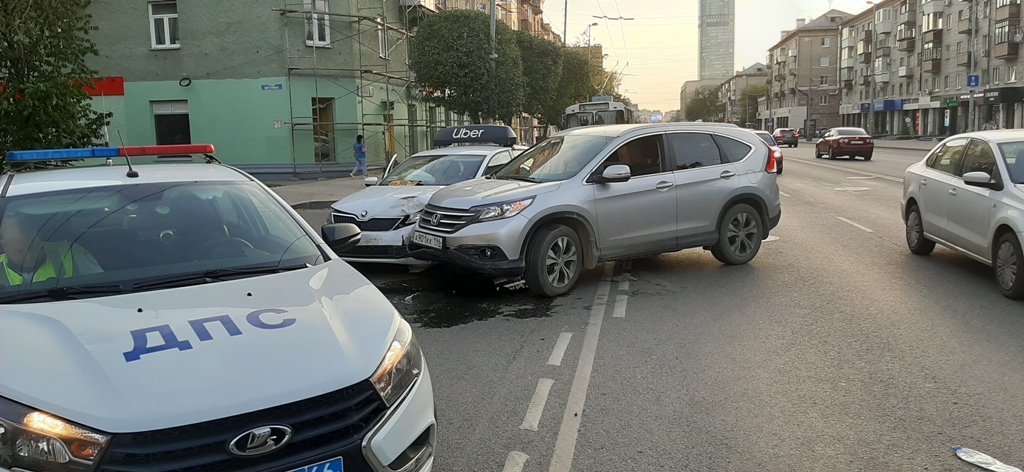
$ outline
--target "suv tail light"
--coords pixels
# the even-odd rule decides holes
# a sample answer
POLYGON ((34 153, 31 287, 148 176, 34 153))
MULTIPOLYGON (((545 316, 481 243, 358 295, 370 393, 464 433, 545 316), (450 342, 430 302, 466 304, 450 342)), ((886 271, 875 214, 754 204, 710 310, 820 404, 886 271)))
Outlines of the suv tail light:
POLYGON ((769 155, 764 172, 773 174, 777 172, 777 151, 772 150, 770 149, 769 155))

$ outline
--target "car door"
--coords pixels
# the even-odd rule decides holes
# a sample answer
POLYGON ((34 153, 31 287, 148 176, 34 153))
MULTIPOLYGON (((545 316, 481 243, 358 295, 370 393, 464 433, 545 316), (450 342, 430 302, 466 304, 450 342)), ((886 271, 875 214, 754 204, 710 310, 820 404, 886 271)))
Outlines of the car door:
POLYGON ((675 185, 670 166, 666 165, 664 135, 660 133, 636 138, 624 143, 609 155, 595 171, 599 174, 608 166, 619 164, 630 166, 631 176, 628 181, 594 184, 598 242, 603 258, 614 258, 632 254, 669 251, 674 249, 676 225, 676 196, 673 190, 675 185))
POLYGON ((821 138, 820 138, 816 144, 816 152, 822 154, 826 153, 829 145, 830 139, 834 134, 834 131, 830 131, 826 134, 821 138))
POLYGON ((949 234, 947 227, 947 215, 953 189, 953 181, 962 161, 968 142, 968 138, 957 138, 949 141, 929 157, 925 167, 917 177, 920 197, 918 201, 924 233, 948 242, 949 234))
POLYGON ((738 186, 738 172, 733 160, 739 161, 751 151, 751 146, 735 139, 704 132, 679 132, 666 134, 671 153, 669 161, 674 167, 677 222, 678 227, 676 239, 678 248, 688 246, 694 241, 710 238, 716 234, 718 221, 722 208, 738 186))
POLYGON ((982 171, 999 179, 995 154, 990 144, 982 139, 970 139, 961 166, 954 179, 948 201, 947 220, 948 242, 987 260, 991 258, 989 235, 995 210, 993 206, 994 194, 999 191, 983 187, 968 185, 961 178, 965 173, 982 171))

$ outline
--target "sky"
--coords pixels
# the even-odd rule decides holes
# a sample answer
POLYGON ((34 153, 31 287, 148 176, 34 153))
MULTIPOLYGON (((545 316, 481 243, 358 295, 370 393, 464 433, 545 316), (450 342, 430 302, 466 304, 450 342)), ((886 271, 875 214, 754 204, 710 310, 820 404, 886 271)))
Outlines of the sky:
MULTIPOLYGON (((595 21, 599 25, 591 27, 593 44, 601 44, 606 52, 605 69, 624 72, 623 83, 619 90, 642 109, 669 111, 679 108, 679 89, 685 81, 699 79, 698 67, 697 0, 568 0, 568 43, 584 38, 588 25, 595 21), (635 18, 629 21, 599 18, 593 16, 616 18, 635 18)), ((739 70, 758 62, 765 63, 768 48, 780 40, 780 31, 795 28, 797 18, 814 19, 831 8, 857 14, 870 7, 865 0, 736 0, 735 69, 739 70)), ((557 33, 562 34, 566 0, 544 0, 544 18, 557 33)))

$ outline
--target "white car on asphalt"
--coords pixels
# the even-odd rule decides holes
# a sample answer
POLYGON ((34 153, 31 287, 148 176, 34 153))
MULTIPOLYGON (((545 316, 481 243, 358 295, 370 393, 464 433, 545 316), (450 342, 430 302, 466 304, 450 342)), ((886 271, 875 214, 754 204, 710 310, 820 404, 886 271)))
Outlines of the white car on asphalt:
POLYGON ((431 195, 449 185, 489 175, 507 163, 527 147, 516 145, 516 135, 510 127, 494 125, 469 125, 446 128, 435 137, 434 143, 437 148, 415 154, 386 172, 383 179, 367 178, 367 188, 346 197, 332 204, 330 222, 356 224, 362 231, 360 244, 340 252, 339 256, 347 262, 400 264, 414 266, 425 266, 433 263, 414 259, 408 256, 408 246, 421 213, 431 195))
POLYGON ((0 471, 97 472, 157 470, 284 472, 364 471, 431 471, 436 431, 431 378, 412 329, 377 288, 333 252, 358 242, 359 230, 350 224, 326 224, 319 235, 287 203, 252 176, 215 161, 211 144, 7 152, 7 164, 62 159, 85 159, 73 167, 0 173, 0 381, 0 471), (121 166, 118 156, 207 154, 207 162, 121 166))
POLYGON ((962 134, 947 138, 926 155, 922 161, 906 169, 902 206, 908 246, 914 254, 925 255, 931 253, 937 243, 968 256, 993 267, 997 281, 1004 295, 1016 299, 1024 299, 1024 278, 1020 277, 1024 259, 1020 245, 1024 237, 1024 130, 998 130, 962 134))

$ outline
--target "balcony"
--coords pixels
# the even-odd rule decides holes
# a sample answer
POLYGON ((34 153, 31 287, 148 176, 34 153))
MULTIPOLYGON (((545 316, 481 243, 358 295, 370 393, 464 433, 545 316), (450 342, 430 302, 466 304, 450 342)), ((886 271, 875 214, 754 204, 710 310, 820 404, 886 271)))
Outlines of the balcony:
POLYGON ((909 78, 914 76, 914 67, 902 66, 904 67, 899 67, 898 72, 898 77, 903 78, 909 78))
POLYGON ((962 19, 957 21, 957 32, 961 34, 968 34, 971 30, 972 22, 970 18, 962 19))
POLYGON ((874 75, 876 84, 877 83, 882 84, 888 83, 890 80, 890 72, 885 72, 877 73, 874 75))
POLYGON ((851 36, 842 39, 840 45, 844 48, 851 48, 856 46, 858 39, 856 36, 851 36))
POLYGON ((865 86, 870 86, 871 84, 871 76, 869 75, 864 75, 863 77, 862 75, 858 81, 859 84, 865 86))
POLYGON ((997 8, 995 14, 995 21, 999 22, 1007 20, 1021 19, 1021 4, 1011 4, 997 8))
POLYGON ((971 56, 972 56, 971 52, 962 52, 956 54, 956 64, 959 66, 969 66, 971 62, 971 56))
POLYGON ((788 74, 791 76, 797 76, 798 74, 798 69, 795 67, 788 69, 788 74))
POLYGON ((891 47, 887 46, 883 47, 881 47, 877 48, 877 57, 890 57, 891 53, 891 47))
POLYGON ((847 59, 842 59, 840 63, 840 69, 850 69, 855 67, 856 63, 856 59, 852 58, 845 58, 847 59))
POLYGON ((910 52, 914 51, 916 48, 916 41, 914 41, 912 37, 907 39, 903 40, 898 43, 897 50, 901 51, 910 52))
POLYGON ((917 10, 909 10, 900 14, 899 19, 899 24, 904 25, 915 25, 917 22, 917 10))
POLYGON ((925 32, 922 37, 924 43, 941 43, 943 38, 942 29, 938 29, 925 32))
POLYGON ((873 37, 872 30, 866 30, 861 33, 860 38, 860 39, 864 41, 869 42, 871 41, 873 37))
POLYGON ((893 23, 890 19, 889 21, 883 21, 875 23, 874 27, 875 31, 879 34, 887 34, 892 32, 893 28, 893 23))
POLYGON ((932 59, 925 59, 922 64, 922 72, 927 73, 936 73, 940 72, 941 68, 941 58, 934 58, 932 59))
POLYGON ((785 80, 785 75, 782 71, 778 71, 774 76, 775 81, 781 82, 781 81, 785 80))
POLYGON ((993 53, 996 58, 1005 59, 1009 59, 1016 58, 1018 55, 1019 44, 1014 42, 1003 43, 995 44, 993 53))
POLYGON ((944 9, 946 5, 946 0, 930 0, 922 4, 921 7, 922 14, 926 15, 936 13, 943 13, 944 9))
POLYGON ((861 64, 868 64, 871 62, 872 58, 872 54, 869 52, 865 53, 862 53, 858 55, 858 59, 861 64))
POLYGON ((916 28, 902 28, 897 31, 897 35, 896 39, 899 41, 912 40, 916 38, 916 28))

